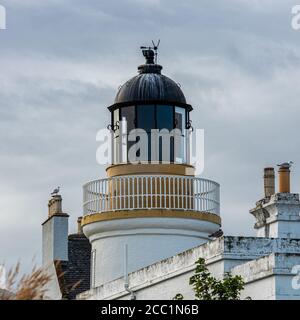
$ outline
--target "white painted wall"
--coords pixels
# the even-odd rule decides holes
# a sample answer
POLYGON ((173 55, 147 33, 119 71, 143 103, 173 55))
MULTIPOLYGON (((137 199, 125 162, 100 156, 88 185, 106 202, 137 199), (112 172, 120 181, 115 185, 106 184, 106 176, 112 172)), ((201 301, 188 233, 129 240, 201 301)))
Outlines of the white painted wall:
MULTIPOLYGON (((131 290, 135 291, 137 299, 171 299, 178 293, 182 293, 185 299, 194 299, 194 293, 189 284, 189 278, 194 274, 195 262, 199 257, 203 257, 207 262, 209 271, 216 277, 221 278, 225 272, 231 271, 235 275, 241 275, 246 283, 245 289, 242 293, 241 299, 247 298, 268 300, 281 299, 300 299, 300 290, 293 289, 291 283, 294 276, 291 271, 294 265, 300 265, 300 239, 283 239, 232 237, 222 237, 181 253, 172 257, 131 273, 129 277, 129 283, 131 290)), ((130 295, 124 290, 124 278, 120 278, 100 286, 82 294, 77 298, 84 299, 108 300, 115 299, 130 299, 130 295)))
MULTIPOLYGON (((262 205, 263 209, 270 215, 258 230, 257 228, 257 236, 260 237, 281 238, 285 238, 300 239, 300 207, 299 194, 285 193, 278 193, 271 196, 270 201, 262 205)), ((255 212, 261 212, 261 208, 259 205, 257 209, 251 210, 255 216, 255 212)), ((258 215, 257 222, 259 219, 258 215)))
POLYGON ((208 235, 219 229, 219 225, 209 222, 193 219, 167 218, 135 218, 131 219, 122 219, 100 222, 96 222, 83 227, 83 231, 90 241, 92 245, 92 251, 95 252, 95 261, 92 261, 92 282, 94 286, 98 286, 118 278, 124 275, 124 252, 125 244, 128 244, 128 271, 132 272, 179 253, 208 241, 208 235))
POLYGON ((62 294, 60 288, 54 263, 50 263, 49 265, 45 267, 45 269, 48 275, 50 275, 51 279, 45 286, 44 288, 47 290, 45 294, 45 299, 48 300, 61 300, 62 296, 62 294))
POLYGON ((245 289, 242 294, 242 298, 249 296, 254 299, 273 300, 300 300, 300 289, 293 288, 292 281, 295 275, 291 272, 295 265, 300 265, 300 253, 296 254, 290 253, 271 253, 270 255, 245 263, 232 269, 232 275, 241 275, 246 283, 245 289))
POLYGON ((42 226, 42 251, 43 265, 46 266, 56 260, 68 261, 68 216, 53 216, 47 220, 42 226))

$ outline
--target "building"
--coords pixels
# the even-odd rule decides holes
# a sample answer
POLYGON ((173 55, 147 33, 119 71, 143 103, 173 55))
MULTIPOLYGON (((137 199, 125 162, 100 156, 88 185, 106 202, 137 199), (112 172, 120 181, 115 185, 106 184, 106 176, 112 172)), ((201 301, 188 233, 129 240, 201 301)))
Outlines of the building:
POLYGON ((43 266, 51 276, 51 281, 48 285, 47 295, 49 299, 75 299, 76 295, 90 288, 90 270, 91 248, 89 241, 82 232, 81 223, 81 218, 78 219, 78 233, 68 235, 68 224, 69 214, 63 213, 62 206, 62 199, 60 195, 56 194, 49 200, 48 207, 48 218, 42 225, 43 236, 42 255, 43 266))
POLYGON ((84 185, 84 211, 77 234, 68 236, 68 215, 62 212, 60 195, 55 194, 49 202, 49 217, 43 225, 43 263, 54 276, 49 288, 49 298, 86 299, 172 299, 179 291, 186 298, 193 299, 193 293, 188 280, 194 271, 196 259, 204 257, 209 269, 214 275, 221 278, 227 272, 241 275, 246 283, 243 298, 249 296, 253 299, 300 299, 300 292, 297 288, 297 276, 293 274, 300 263, 300 208, 299 195, 290 193, 290 163, 282 164, 279 169, 279 191, 275 193, 275 174, 273 168, 266 168, 264 179, 265 195, 250 212, 254 217, 258 237, 238 237, 222 236, 220 229, 221 225, 219 191, 220 187, 216 182, 195 176, 195 170, 190 161, 190 148, 189 133, 192 129, 192 106, 188 104, 180 87, 171 79, 161 74, 162 67, 156 63, 155 49, 147 48, 142 50, 147 62, 138 67, 139 74, 128 81, 120 88, 113 104, 108 108, 111 113, 111 123, 109 127, 112 133, 111 147, 112 153, 111 164, 106 168, 107 178, 89 182, 84 185), (78 281, 75 291, 70 289, 78 281))

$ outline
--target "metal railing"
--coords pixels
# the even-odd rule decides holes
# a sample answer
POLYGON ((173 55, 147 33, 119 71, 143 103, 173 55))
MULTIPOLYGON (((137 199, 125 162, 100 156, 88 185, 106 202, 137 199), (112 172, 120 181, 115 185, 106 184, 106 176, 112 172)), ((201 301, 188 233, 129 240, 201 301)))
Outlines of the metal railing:
POLYGON ((92 181, 83 186, 83 207, 84 215, 111 211, 149 209, 159 209, 188 210, 213 213, 219 215, 220 209, 220 187, 218 183, 210 180, 195 177, 159 175, 133 175, 131 176, 126 176, 109 178, 92 181))

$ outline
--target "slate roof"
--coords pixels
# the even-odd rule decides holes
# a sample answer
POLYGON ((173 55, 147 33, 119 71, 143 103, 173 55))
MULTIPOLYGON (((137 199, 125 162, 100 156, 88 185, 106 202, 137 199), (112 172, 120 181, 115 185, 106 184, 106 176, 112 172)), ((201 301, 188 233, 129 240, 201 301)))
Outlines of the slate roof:
POLYGON ((68 261, 60 261, 56 262, 56 270, 62 294, 64 299, 72 300, 76 298, 76 295, 80 293, 90 289, 90 274, 91 252, 91 246, 88 239, 82 234, 73 234, 68 236, 68 261))

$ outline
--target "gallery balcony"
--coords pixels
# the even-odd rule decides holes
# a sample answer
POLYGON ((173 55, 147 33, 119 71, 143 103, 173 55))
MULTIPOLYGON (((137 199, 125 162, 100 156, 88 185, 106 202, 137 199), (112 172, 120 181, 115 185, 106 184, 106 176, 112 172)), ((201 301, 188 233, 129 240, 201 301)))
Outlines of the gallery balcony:
POLYGON ((162 175, 132 175, 130 176, 122 176, 96 180, 86 183, 83 187, 83 207, 84 215, 90 215, 98 213, 122 211, 141 210, 178 210, 211 213, 216 215, 220 215, 220 188, 219 184, 213 181, 206 179, 194 177, 162 175))

